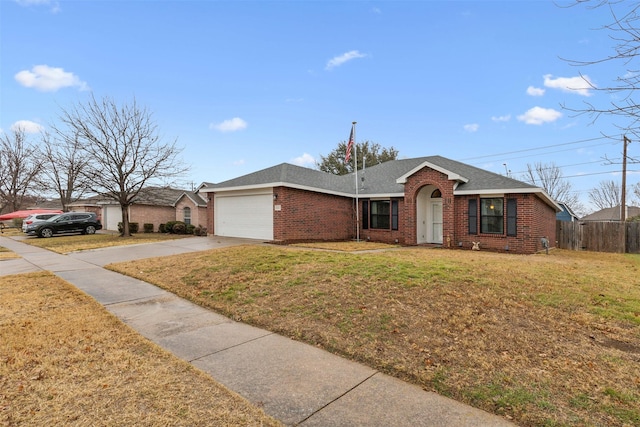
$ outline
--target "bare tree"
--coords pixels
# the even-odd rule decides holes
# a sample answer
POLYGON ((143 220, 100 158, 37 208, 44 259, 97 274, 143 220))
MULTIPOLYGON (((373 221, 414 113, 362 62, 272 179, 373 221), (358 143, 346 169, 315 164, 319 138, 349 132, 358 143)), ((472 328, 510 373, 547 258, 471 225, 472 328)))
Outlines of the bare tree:
POLYGON ((45 157, 43 170, 48 179, 46 183, 47 189, 54 191, 59 196, 63 211, 67 211, 70 204, 78 200, 89 191, 90 186, 83 173, 87 167, 89 160, 76 134, 70 135, 54 127, 56 133, 53 137, 50 133, 43 134, 42 140, 45 157))
POLYGON ((615 180, 606 180, 600 182, 598 187, 596 187, 590 190, 588 195, 591 202, 600 209, 612 208, 620 205, 621 201, 621 187, 615 180))
POLYGON ((633 186, 632 187, 632 191, 635 197, 635 199, 631 203, 637 206, 640 205, 640 181, 633 186))
MULTIPOLYGON (((634 135, 633 139, 638 140, 640 135, 640 105, 635 101, 634 96, 640 88, 640 74, 635 64, 639 56, 640 50, 640 5, 636 2, 626 2, 618 0, 576 0, 572 6, 583 5, 591 9, 603 7, 608 7, 611 14, 611 23, 603 24, 600 30, 607 31, 611 40, 616 44, 611 55, 601 58, 587 60, 565 59, 569 64, 579 67, 595 66, 607 62, 618 64, 619 75, 614 78, 611 83, 598 86, 592 83, 590 79, 583 75, 584 87, 579 89, 587 89, 608 94, 606 105, 597 105, 591 102, 585 101, 582 108, 570 108, 563 104, 563 108, 578 114, 587 114, 592 117, 594 124, 600 116, 607 116, 622 121, 613 125, 624 133, 634 135)), ((628 157, 629 163, 638 163, 640 160, 628 157)), ((619 139, 619 136, 610 136, 614 139, 619 139)))
POLYGON ((129 209, 142 189, 154 183, 172 181, 189 170, 178 157, 181 152, 175 141, 166 143, 162 142, 151 113, 145 108, 140 107, 135 99, 129 104, 118 105, 113 99, 106 97, 99 101, 92 95, 90 100, 84 104, 78 104, 70 109, 64 109, 60 118, 77 140, 85 157, 89 160, 81 172, 91 190, 114 200, 120 205, 122 213, 122 236, 130 236, 129 227, 129 209))
POLYGON ((27 141, 26 132, 22 129, 18 128, 13 130, 11 134, 5 133, 0 134, 0 211, 8 207, 13 211, 23 208, 25 197, 38 191, 40 184, 38 177, 42 169, 42 160, 37 147, 27 141))
POLYGON ((580 213, 584 212, 584 207, 580 201, 577 193, 573 192, 571 182, 564 178, 562 171, 554 162, 548 163, 537 162, 533 165, 527 163, 527 171, 522 178, 522 180, 536 186, 542 188, 548 193, 550 197, 559 202, 566 203, 575 213, 580 213))

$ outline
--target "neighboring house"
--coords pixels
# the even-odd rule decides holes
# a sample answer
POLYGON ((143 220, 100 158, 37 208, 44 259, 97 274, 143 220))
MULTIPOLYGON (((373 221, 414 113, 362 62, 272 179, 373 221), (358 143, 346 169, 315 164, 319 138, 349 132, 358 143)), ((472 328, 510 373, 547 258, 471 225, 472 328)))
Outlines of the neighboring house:
POLYGON ((408 245, 433 244, 445 247, 472 248, 474 242, 479 242, 480 249, 521 253, 533 253, 543 248, 541 239, 545 237, 554 243, 556 214, 561 209, 543 189, 497 174, 439 156, 389 161, 358 172, 358 187, 356 191, 354 174, 338 176, 285 163, 217 184, 205 183, 198 191, 207 197, 208 234, 251 238, 280 242, 360 239, 408 245))
MULTIPOLYGON (((588 221, 613 222, 621 220, 621 212, 620 205, 610 208, 606 208, 588 215, 582 218, 581 221, 588 221)), ((626 213, 625 217, 628 219, 640 215, 640 207, 630 206, 626 206, 626 213)))
POLYGON ((562 210, 556 214, 556 219, 559 221, 574 222, 579 220, 579 218, 566 203, 560 202, 558 202, 558 204, 562 210))
MULTIPOLYGON (((153 224, 153 231, 158 231, 160 225, 171 221, 183 221, 188 224, 206 226, 206 201, 197 192, 165 187, 149 187, 142 190, 129 208, 129 220, 139 224, 139 232, 143 231, 144 224, 153 224)), ((122 222, 122 213, 120 205, 111 199, 99 195, 70 204, 71 210, 93 212, 97 214, 102 222, 104 229, 118 231, 118 223, 122 222)))

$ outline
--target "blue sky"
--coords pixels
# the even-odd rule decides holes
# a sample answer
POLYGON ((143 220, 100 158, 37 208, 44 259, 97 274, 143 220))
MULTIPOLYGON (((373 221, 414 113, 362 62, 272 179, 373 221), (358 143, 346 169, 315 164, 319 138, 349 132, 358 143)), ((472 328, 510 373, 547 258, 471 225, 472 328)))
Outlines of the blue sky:
MULTIPOLYGON (((146 0, 128 1, 0 0, 0 128, 5 132, 18 125, 35 133, 54 124, 61 109, 86 101, 92 92, 97 98, 108 96, 119 102, 136 101, 150 110, 165 141, 175 140, 192 172, 181 183, 218 182, 284 162, 310 167, 348 137, 352 121, 357 121, 356 141, 370 141, 399 150, 400 157, 440 155, 518 178, 531 162, 556 163, 587 205, 587 192, 603 180, 620 180, 620 165, 606 165, 603 156, 621 159, 622 141, 602 138, 602 134, 621 135, 607 117, 595 122, 589 116, 576 116, 561 106, 581 108, 584 101, 608 105, 610 95, 588 89, 580 77, 581 72, 597 87, 611 86, 614 79, 624 73, 620 63, 576 68, 563 59, 592 60, 612 55, 615 43, 600 27, 613 21, 608 9, 562 8, 550 1, 193 1, 146 0)), ((638 183, 640 166, 629 165, 628 185, 638 183)), ((639 155, 640 140, 629 145, 629 156, 639 155)))

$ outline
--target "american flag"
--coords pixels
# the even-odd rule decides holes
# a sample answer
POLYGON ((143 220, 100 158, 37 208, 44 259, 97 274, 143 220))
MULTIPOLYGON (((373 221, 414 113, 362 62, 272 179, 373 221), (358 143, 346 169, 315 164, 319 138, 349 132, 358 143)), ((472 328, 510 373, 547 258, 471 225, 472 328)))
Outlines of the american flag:
POLYGON ((347 146, 345 159, 345 163, 349 163, 351 158, 351 153, 353 148, 354 140, 354 132, 353 125, 352 127, 349 140, 347 146))

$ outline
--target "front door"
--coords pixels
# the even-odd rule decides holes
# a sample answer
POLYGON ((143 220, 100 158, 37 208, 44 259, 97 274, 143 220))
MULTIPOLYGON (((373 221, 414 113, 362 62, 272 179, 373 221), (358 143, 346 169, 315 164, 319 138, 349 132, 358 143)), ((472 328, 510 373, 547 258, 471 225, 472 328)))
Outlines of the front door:
POLYGON ((431 208, 431 228, 430 239, 431 243, 437 243, 441 244, 443 241, 443 223, 442 204, 442 200, 435 200, 430 202, 431 208))

